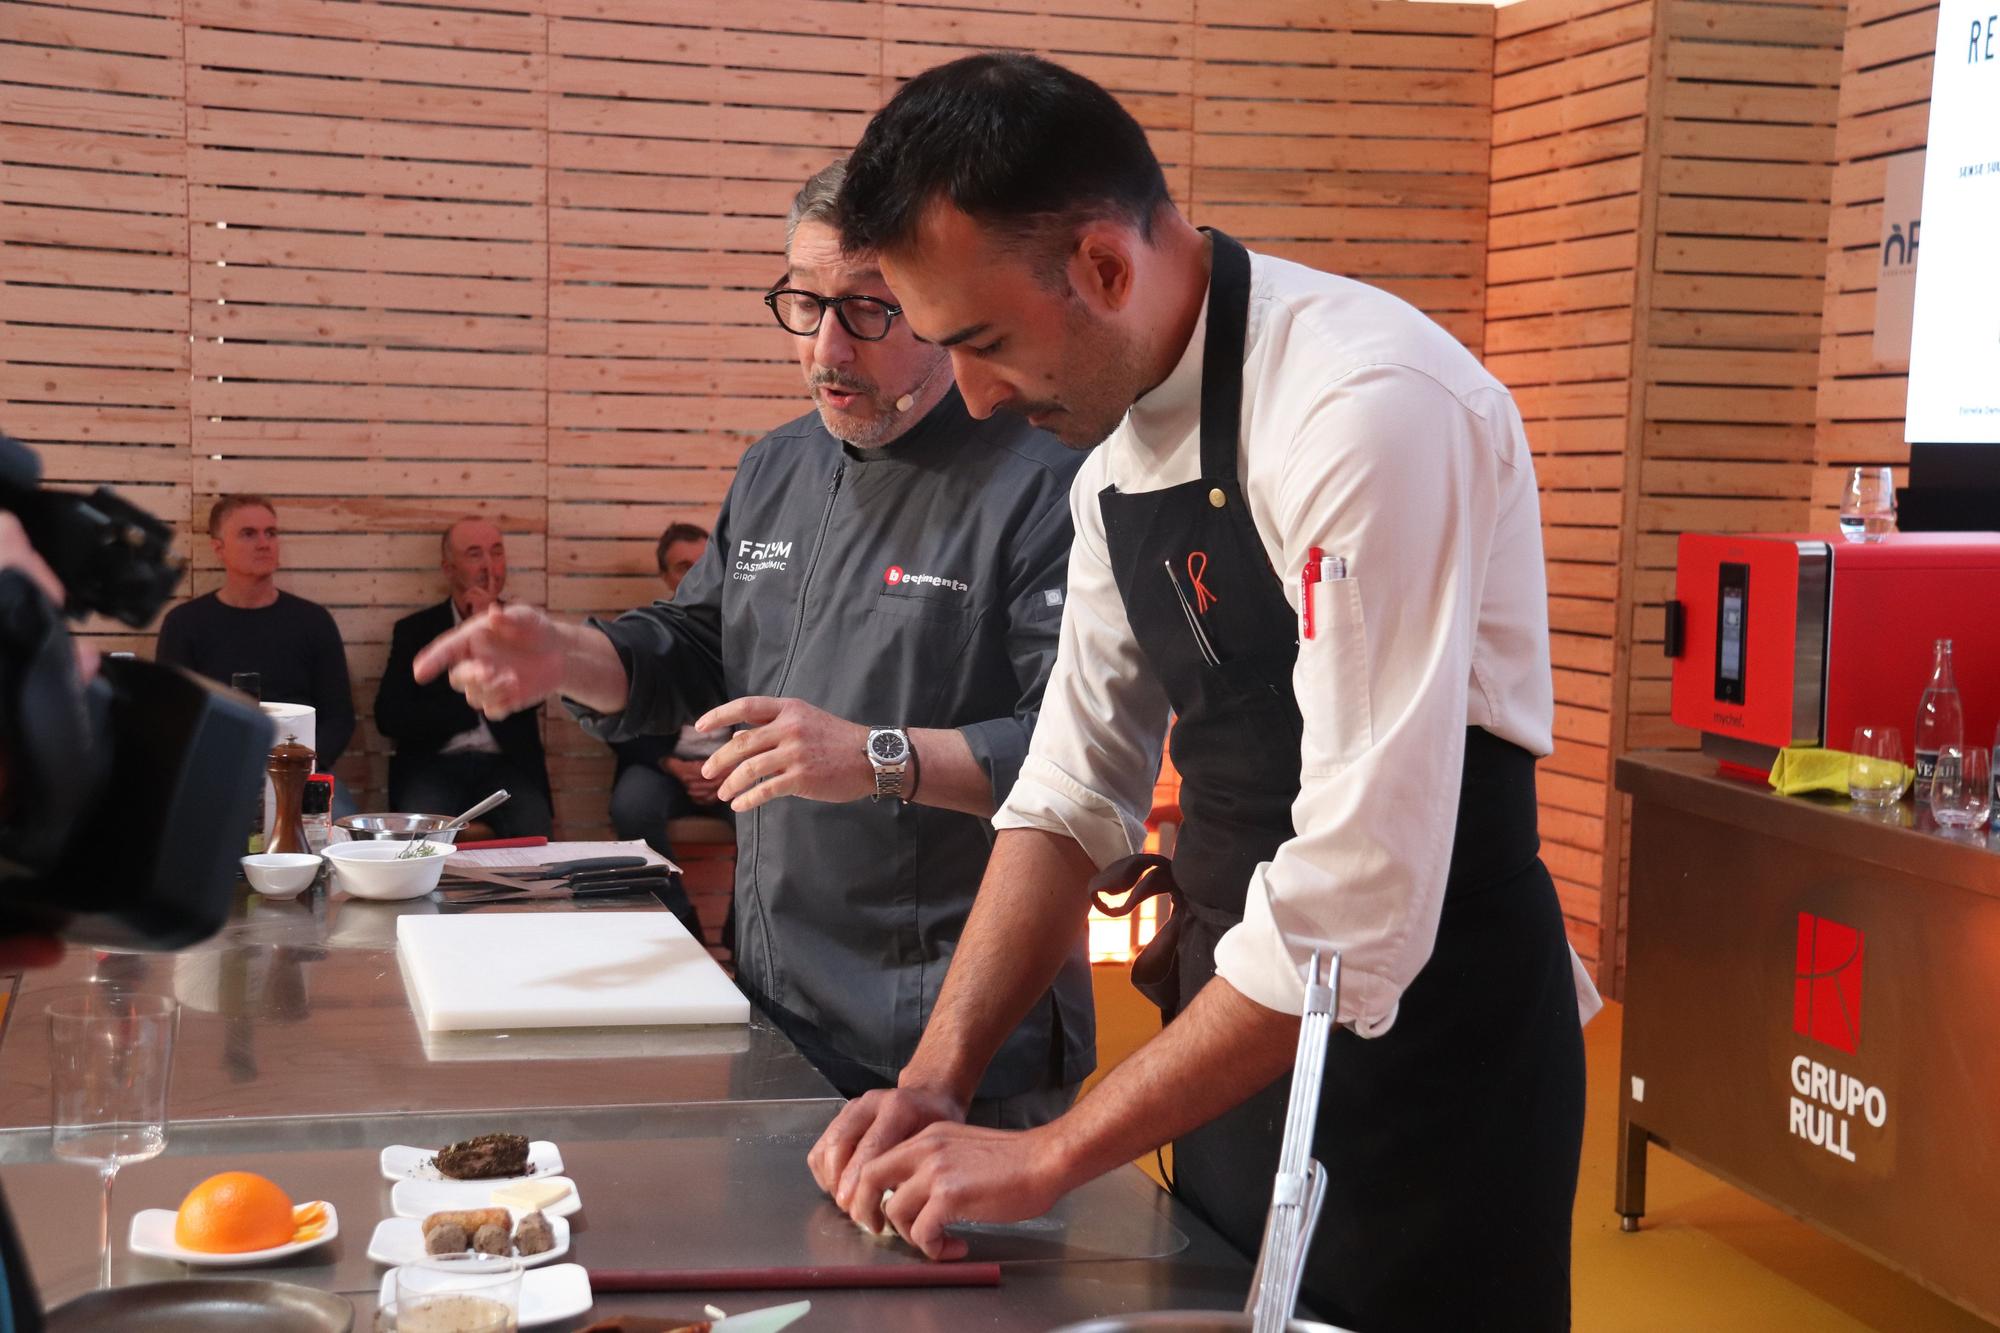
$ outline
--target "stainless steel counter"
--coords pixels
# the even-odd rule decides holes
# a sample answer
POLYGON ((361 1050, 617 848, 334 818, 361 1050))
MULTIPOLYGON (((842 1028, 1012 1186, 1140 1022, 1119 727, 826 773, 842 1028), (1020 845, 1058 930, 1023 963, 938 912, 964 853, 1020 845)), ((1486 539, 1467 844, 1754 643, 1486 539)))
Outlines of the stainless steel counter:
MULTIPOLYGON (((900 1244, 881 1245, 864 1236, 818 1192, 805 1166, 804 1154, 838 1107, 823 1101, 586 1110, 465 1117, 414 1116, 211 1123, 170 1128, 167 1154, 120 1173, 112 1234, 122 1239, 139 1209, 174 1207, 193 1184, 222 1169, 246 1169, 272 1177, 296 1199, 327 1199, 339 1210, 340 1234, 330 1245, 257 1270, 257 1275, 340 1292, 369 1307, 383 1270, 365 1257, 373 1227, 389 1213, 390 1184, 378 1173, 378 1149, 392 1141, 428 1146, 482 1130, 507 1128, 558 1142, 584 1206, 572 1219, 572 1262, 617 1269, 849 1265, 908 1266, 925 1262, 900 1244)), ((1190 1247, 1189 1229, 1170 1199, 1130 1167, 1085 1186, 1044 1218, 1013 1226, 968 1228, 972 1259, 1028 1269, 1176 1258, 1190 1247)), ((22 1234, 45 1298, 53 1303, 88 1289, 94 1280, 95 1176, 84 1168, 50 1159, 45 1131, 0 1132, 6 1188, 23 1220, 22 1234)), ((175 1278, 191 1271, 178 1264, 133 1256, 117 1245, 113 1280, 121 1284, 175 1278)), ((696 1308, 714 1295, 621 1298, 604 1310, 696 1308)), ((879 1292, 859 1306, 879 1312, 883 1301, 920 1305, 976 1292, 879 1292)), ((1230 1271, 1230 1256, 1204 1235, 1203 1261, 1230 1271)), ((1218 1294, 1225 1305, 1240 1300, 1242 1264, 1218 1294)), ((739 1297, 738 1305, 773 1299, 764 1295, 739 1297)))
MULTIPOLYGON (((319 895, 280 903, 251 896, 216 939, 176 955, 103 955, 75 949, 62 966, 22 977, 0 1044, 0 1129, 48 1124, 46 1005, 62 989, 93 978, 177 996, 182 1006, 170 1112, 175 1121, 238 1118, 807 1099, 836 1096, 829 1083, 760 1015, 746 1027, 617 1029, 429 1034, 414 1022, 395 952, 395 922, 401 915, 439 911, 437 902, 380 903, 319 895)), ((649 910, 650 898, 634 897, 576 909, 566 903, 544 904, 539 910, 649 910)), ((525 904, 464 909, 485 912, 537 910, 525 904)))
MULTIPOLYGON (((376 1155, 391 1142, 428 1146, 499 1128, 557 1141, 582 1197, 568 1260, 603 1269, 922 1264, 911 1250, 866 1239, 815 1189, 804 1154, 840 1105, 827 1084, 763 1018, 743 1028, 460 1035, 426 1040, 412 1016, 393 952, 395 916, 436 905, 253 901, 217 940, 176 957, 74 956, 64 967, 26 977, 0 1042, 0 1171, 45 1300, 53 1304, 87 1289, 96 1279, 95 1173, 50 1158, 47 1122, 47 1051, 41 1004, 60 988, 93 976, 177 994, 184 1006, 166 1154, 119 1174, 113 1223, 116 1283, 179 1277, 197 1270, 129 1255, 123 1242, 136 1210, 175 1206, 193 1184, 218 1170, 249 1169, 273 1178, 297 1199, 328 1198, 340 1212, 339 1238, 292 1261, 243 1271, 349 1295, 368 1330, 383 1269, 365 1257, 374 1226, 391 1211, 376 1155)), ((1046 1329, 1094 1314, 1170 1307, 1241 1308, 1249 1265, 1135 1169, 1126 1167, 1078 1191, 1042 1220, 968 1231, 973 1257, 1003 1264, 1000 1288, 818 1292, 802 1333, 844 1329, 1046 1329)), ((780 1291, 605 1296, 576 1327, 615 1312, 697 1316, 705 1302, 741 1310, 795 1298, 780 1291)))

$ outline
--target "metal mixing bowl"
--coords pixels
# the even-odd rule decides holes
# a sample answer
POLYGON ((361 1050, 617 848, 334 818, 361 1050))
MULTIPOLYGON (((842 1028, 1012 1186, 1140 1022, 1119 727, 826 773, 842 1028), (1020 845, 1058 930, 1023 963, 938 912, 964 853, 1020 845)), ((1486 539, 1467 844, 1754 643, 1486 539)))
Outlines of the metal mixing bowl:
POLYGON ((347 1299, 303 1287, 266 1280, 226 1279, 184 1279, 100 1290, 85 1294, 49 1312, 46 1325, 49 1333, 346 1333, 353 1329, 354 1311, 347 1299))
POLYGON ((380 840, 407 840, 420 833, 429 835, 429 841, 452 843, 460 830, 440 833, 444 826, 452 822, 449 816, 401 813, 367 813, 341 817, 334 821, 335 826, 346 831, 351 839, 359 841, 380 840))

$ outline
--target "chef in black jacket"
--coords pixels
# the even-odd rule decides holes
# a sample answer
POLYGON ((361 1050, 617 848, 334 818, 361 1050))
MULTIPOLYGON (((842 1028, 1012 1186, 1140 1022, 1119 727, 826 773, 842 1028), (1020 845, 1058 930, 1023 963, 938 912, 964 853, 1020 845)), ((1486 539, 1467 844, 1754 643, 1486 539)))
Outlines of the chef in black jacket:
POLYGON ((1537 854, 1534 758, 1550 751, 1553 708, 1536 484, 1521 421, 1506 390, 1442 329, 1393 296, 1198 232, 1176 211, 1143 131, 1109 94, 1079 75, 1033 57, 987 54, 932 69, 905 86, 863 134, 840 205, 846 244, 878 252, 915 332, 946 347, 972 413, 1009 410, 1092 452, 1071 494, 1076 534, 1061 647, 1029 758, 997 821, 1001 836, 924 1041, 894 1090, 852 1102, 809 1155, 816 1177, 864 1227, 886 1219, 934 1258, 963 1253, 948 1222, 1031 1218, 1081 1182, 1174 1138, 1177 1193, 1247 1253, 1255 1250, 1269 1199, 1303 1000, 1302 957, 1323 941, 1345 962, 1314 1151, 1331 1176, 1304 1292, 1316 1314, 1361 1330, 1566 1327, 1569 1231, 1584 1111, 1580 1014, 1596 997, 1567 942, 1555 889, 1537 854), (1169 1021, 1163 1032, 1051 1125, 1010 1136, 954 1123, 997 1034, 1050 973, 1055 941, 1086 913, 1090 887, 1127 889, 1151 870, 1139 891, 1170 890, 1175 912, 1140 976, 1169 1021), (1184 821, 1173 861, 1135 855, 1169 713, 1184 821))
MULTIPOLYGON (((913 339, 871 256, 844 251, 829 216, 843 168, 835 162, 804 184, 790 212, 785 273, 764 298, 796 356, 816 409, 773 430, 743 453, 704 554, 672 597, 607 621, 565 626, 523 606, 467 624, 418 659, 426 675, 443 671, 491 714, 558 690, 590 731, 608 740, 696 727, 735 731, 704 767, 738 815, 734 910, 738 983, 837 1088, 848 1095, 891 1086, 919 1039, 994 845, 991 817, 1017 780, 1055 653, 1070 544, 1068 493, 1080 457, 1018 418, 970 419, 939 352, 913 339)), ((1000 1035, 966 1108, 974 1121, 1015 1127, 1041 1123, 1069 1105, 1096 1052, 1082 921, 1052 942, 1062 957, 1000 1035)))

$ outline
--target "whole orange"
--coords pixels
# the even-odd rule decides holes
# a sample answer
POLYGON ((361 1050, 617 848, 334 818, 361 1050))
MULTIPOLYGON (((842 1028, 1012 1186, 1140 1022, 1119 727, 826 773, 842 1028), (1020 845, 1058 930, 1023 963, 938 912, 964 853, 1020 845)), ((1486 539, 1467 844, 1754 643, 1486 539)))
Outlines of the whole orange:
POLYGON ((210 1253, 240 1253, 286 1245, 292 1241, 295 1229, 292 1204, 285 1192, 268 1179, 254 1173, 235 1171, 212 1176, 191 1190, 176 1213, 175 1241, 186 1249, 210 1253))

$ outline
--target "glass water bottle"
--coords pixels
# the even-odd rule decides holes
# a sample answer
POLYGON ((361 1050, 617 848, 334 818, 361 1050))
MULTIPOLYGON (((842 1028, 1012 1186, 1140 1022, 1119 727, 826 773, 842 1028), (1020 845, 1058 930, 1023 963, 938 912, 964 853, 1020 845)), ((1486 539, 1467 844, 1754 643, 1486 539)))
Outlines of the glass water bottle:
POLYGON ((1939 752, 1943 747, 1964 745, 1964 718, 1962 701, 1955 680, 1951 639, 1939 639, 1935 642, 1933 672, 1920 700, 1914 735, 1914 795, 1920 803, 1928 800, 1930 782, 1939 752))

